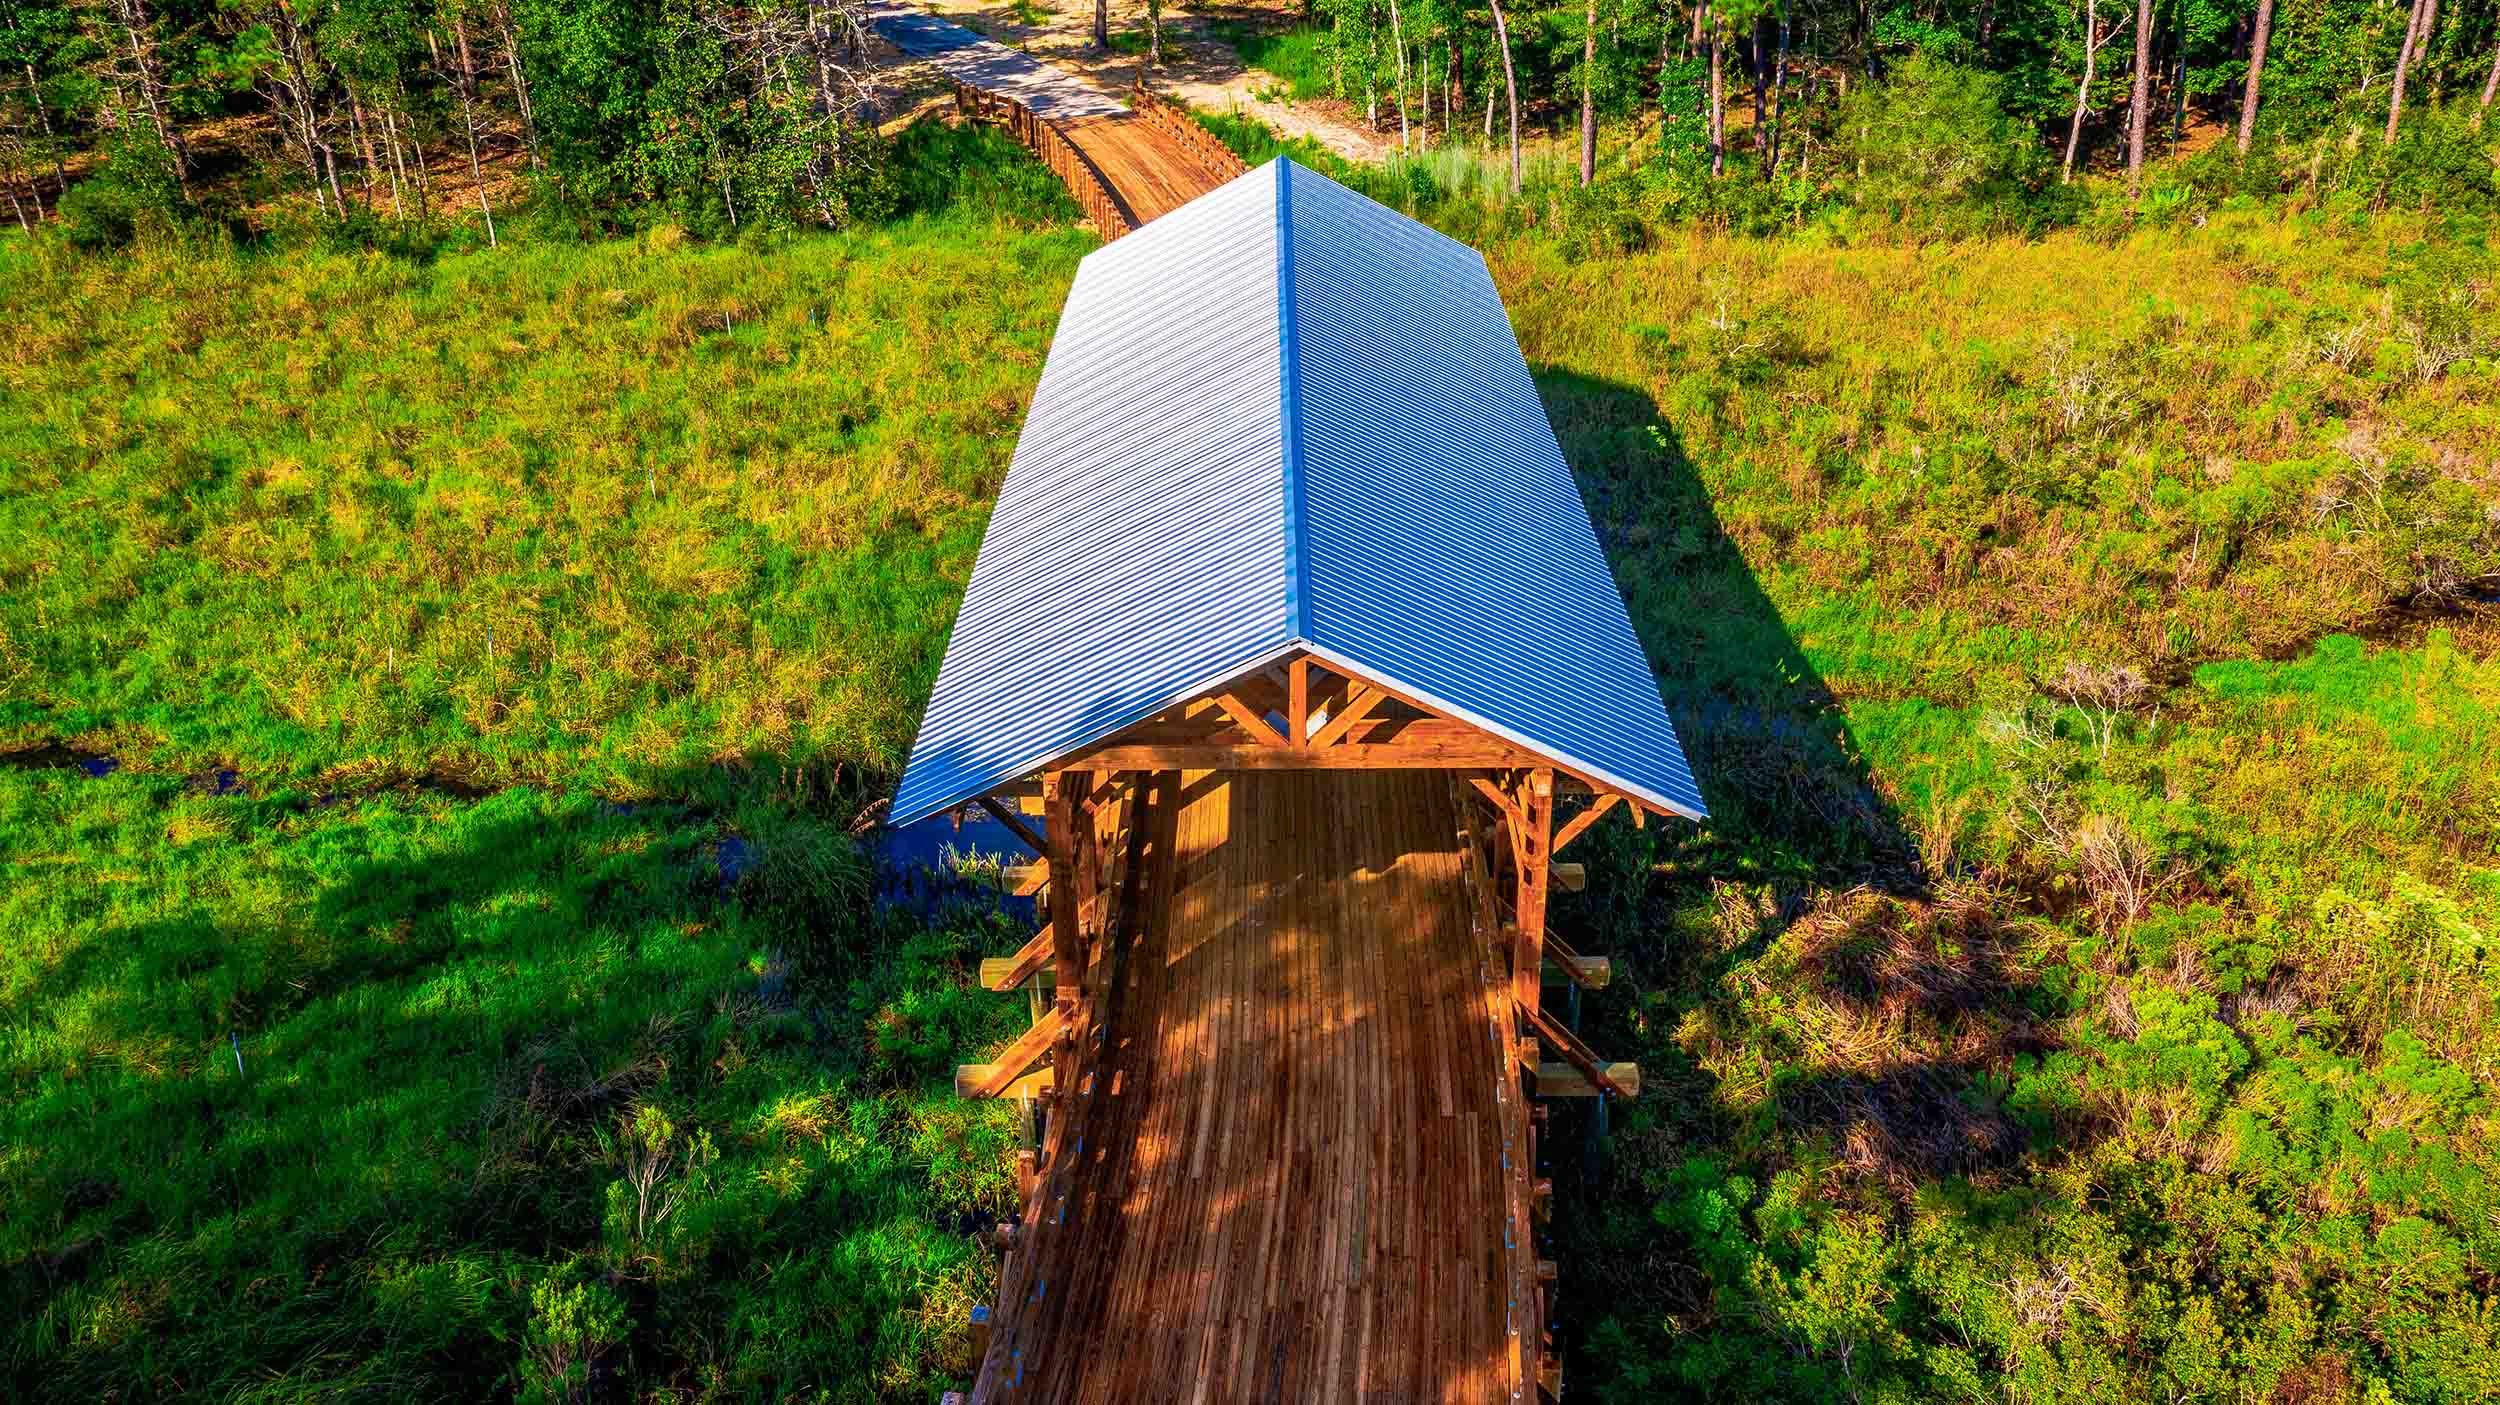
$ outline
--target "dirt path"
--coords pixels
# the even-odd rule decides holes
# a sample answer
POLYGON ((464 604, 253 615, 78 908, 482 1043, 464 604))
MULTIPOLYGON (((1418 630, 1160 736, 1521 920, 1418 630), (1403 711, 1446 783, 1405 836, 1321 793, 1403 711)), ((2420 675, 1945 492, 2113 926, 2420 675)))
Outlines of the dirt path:
MULTIPOLYGON (((1258 119, 1286 138, 1309 136, 1336 154, 1355 160, 1378 161, 1397 150, 1394 131, 1384 136, 1314 106, 1264 98, 1260 92, 1281 86, 1271 75, 1245 66, 1237 50, 1216 36, 1209 25, 1219 12, 1224 19, 1285 24, 1290 12, 1279 6, 1235 4, 1198 12, 1172 4, 1164 7, 1164 58, 1154 77, 1155 89, 1205 111, 1241 113, 1258 119)), ((1138 53, 1096 49, 1091 43, 1091 0, 1036 0, 1024 6, 989 0, 919 0, 926 10, 983 33, 1054 67, 1089 78, 1099 87, 1116 92, 1133 85, 1142 59, 1138 53)), ((1145 16, 1144 0, 1112 0, 1109 23, 1115 38, 1142 33, 1145 16)))

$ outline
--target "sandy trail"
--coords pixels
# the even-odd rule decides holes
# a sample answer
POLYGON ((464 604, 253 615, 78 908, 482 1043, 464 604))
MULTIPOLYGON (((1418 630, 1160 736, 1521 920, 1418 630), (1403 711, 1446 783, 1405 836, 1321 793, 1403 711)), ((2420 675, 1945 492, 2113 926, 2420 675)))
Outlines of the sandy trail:
MULTIPOLYGON (((1286 138, 1309 137, 1342 157, 1375 162, 1397 150, 1394 129, 1382 135, 1309 104, 1294 104, 1261 96, 1262 91, 1281 87, 1273 76, 1245 65, 1236 49, 1216 36, 1211 23, 1219 19, 1283 26, 1291 13, 1283 7, 1235 4, 1195 11, 1174 4, 1163 7, 1163 60, 1152 78, 1155 90, 1209 112, 1237 112, 1257 119, 1286 138)), ((984 34, 1053 67, 1087 78, 1101 88, 1115 93, 1133 86, 1143 62, 1140 53, 1096 49, 1091 42, 1092 6, 1087 0, 1059 0, 1019 6, 988 0, 923 0, 922 9, 984 34)), ((1146 15, 1143 0, 1112 0, 1109 23, 1115 38, 1142 33, 1146 15)))

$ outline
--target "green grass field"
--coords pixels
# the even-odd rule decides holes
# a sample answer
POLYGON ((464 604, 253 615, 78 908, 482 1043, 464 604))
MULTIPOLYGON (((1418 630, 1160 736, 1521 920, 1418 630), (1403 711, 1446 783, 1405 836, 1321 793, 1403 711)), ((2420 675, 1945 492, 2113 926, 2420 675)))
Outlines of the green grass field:
MULTIPOLYGON (((1 769, 0 1256, 16 1395, 927 1399, 968 1368, 962 1320, 990 1271, 957 1222, 1006 1207, 1008 1122, 950 1096, 946 1070, 1019 1024, 1022 1007, 972 989, 972 963, 1017 935, 968 905, 927 920, 870 913, 853 822, 893 781, 1085 235, 968 211, 857 234, 713 248, 669 236, 397 259, 159 251, 106 260, 0 240, 0 744, 110 753, 122 770, 1 769)), ((1487 251, 1717 818, 1707 827, 1594 830, 1589 887, 1558 918, 1619 975, 1584 1011, 1595 1044, 1643 1064, 1647 1091, 1597 1144, 1579 1107, 1555 1119, 1566 1380, 1592 1400, 2469 1401, 2500 1394, 2500 1116, 2490 1035, 2500 978, 2500 618, 2500 292, 2474 236, 2397 223, 2232 214, 2194 231, 1885 249, 1703 237, 1605 259, 1514 229, 1487 251)))

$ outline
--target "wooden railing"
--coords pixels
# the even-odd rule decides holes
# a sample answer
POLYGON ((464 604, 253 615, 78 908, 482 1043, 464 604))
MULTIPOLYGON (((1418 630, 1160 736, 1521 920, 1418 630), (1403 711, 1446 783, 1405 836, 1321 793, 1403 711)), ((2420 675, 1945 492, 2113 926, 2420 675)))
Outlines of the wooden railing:
POLYGON ((1248 167, 1232 150, 1202 126, 1183 108, 1146 87, 1142 75, 1131 94, 1131 106, 1138 116, 1161 131, 1179 141, 1200 159, 1229 178, 1246 173, 1248 167))
POLYGON ((1033 150, 1070 190, 1107 243, 1137 228, 1140 223, 1114 190, 1102 172, 1059 126, 1012 97, 982 91, 958 80, 952 83, 957 104, 968 119, 1002 125, 1020 142, 1033 150))

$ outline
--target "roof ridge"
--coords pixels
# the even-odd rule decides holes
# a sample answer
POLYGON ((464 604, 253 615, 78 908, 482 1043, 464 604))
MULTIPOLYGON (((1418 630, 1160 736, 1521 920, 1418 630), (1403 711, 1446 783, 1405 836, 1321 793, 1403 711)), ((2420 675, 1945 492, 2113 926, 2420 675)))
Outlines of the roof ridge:
POLYGON ((1288 630, 1306 640, 1312 632, 1307 529, 1303 475, 1302 421, 1298 390, 1300 359, 1294 268, 1291 159, 1280 155, 1275 161, 1278 325, 1280 346, 1280 425, 1285 597, 1288 630))

